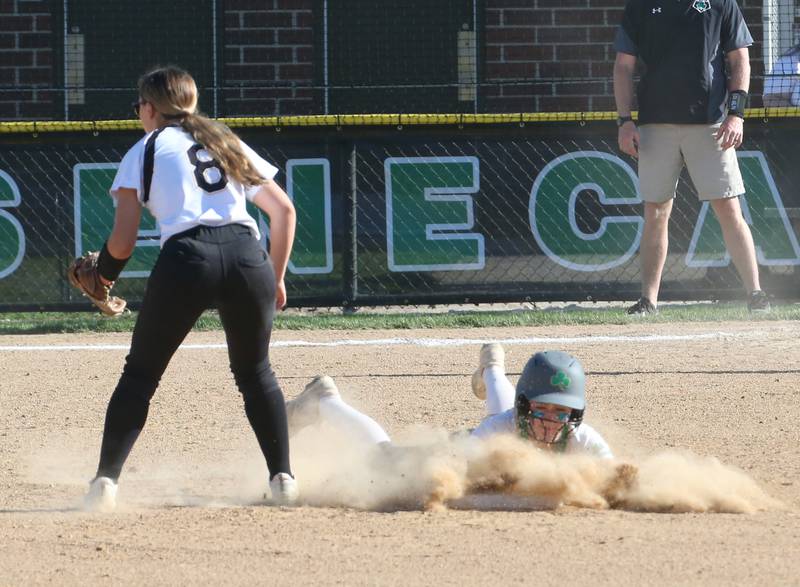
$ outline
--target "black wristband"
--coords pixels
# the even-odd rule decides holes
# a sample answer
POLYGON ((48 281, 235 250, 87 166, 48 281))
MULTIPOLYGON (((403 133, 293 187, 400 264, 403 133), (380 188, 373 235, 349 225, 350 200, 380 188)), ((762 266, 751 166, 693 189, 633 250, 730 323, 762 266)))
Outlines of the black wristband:
POLYGON ((112 282, 116 281, 128 261, 130 257, 122 260, 114 258, 108 250, 106 242, 104 244, 98 256, 97 267, 98 274, 105 279, 112 282))
POLYGON ((727 114, 735 116, 744 119, 744 113, 748 99, 748 93, 743 90, 734 90, 729 93, 728 102, 728 109, 727 114))
POLYGON ((617 126, 620 127, 624 125, 624 124, 628 122, 632 122, 633 120, 632 116, 628 115, 629 116, 619 116, 617 119, 617 126))

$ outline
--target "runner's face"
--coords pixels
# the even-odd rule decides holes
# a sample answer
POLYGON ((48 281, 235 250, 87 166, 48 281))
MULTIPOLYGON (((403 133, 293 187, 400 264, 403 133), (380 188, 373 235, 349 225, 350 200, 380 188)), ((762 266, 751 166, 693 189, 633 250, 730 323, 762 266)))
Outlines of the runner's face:
POLYGON ((566 433, 570 416, 572 409, 554 404, 549 404, 536 402, 532 402, 529 423, 530 438, 543 443, 550 444, 557 442, 562 439, 562 435, 566 433))

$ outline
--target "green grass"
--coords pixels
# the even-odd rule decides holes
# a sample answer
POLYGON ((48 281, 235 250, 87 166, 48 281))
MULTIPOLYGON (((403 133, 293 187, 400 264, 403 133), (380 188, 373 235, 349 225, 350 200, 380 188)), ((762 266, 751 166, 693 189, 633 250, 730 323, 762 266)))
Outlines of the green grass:
MULTIPOLYGON (((345 315, 335 311, 290 311, 276 316, 276 330, 357 330, 491 327, 582 325, 618 325, 642 323, 702 322, 800 320, 800 304, 774 306, 772 313, 764 315, 750 315, 742 303, 713 303, 715 304, 677 305, 666 304, 657 315, 644 318, 627 316, 622 307, 597 309, 590 307, 579 307, 566 309, 492 310, 429 312, 419 309, 381 313, 371 310, 345 315)), ((94 312, 61 313, 44 312, 40 313, 0 313, 0 334, 24 334, 102 332, 131 332, 137 315, 133 313, 114 319, 105 318, 94 312)), ((195 331, 212 331, 222 329, 217 312, 206 312, 195 326, 195 331)))

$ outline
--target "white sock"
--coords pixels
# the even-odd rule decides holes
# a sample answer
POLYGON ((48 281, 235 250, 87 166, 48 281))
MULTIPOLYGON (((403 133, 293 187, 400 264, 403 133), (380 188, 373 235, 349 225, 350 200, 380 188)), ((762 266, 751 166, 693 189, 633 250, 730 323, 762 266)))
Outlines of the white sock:
POLYGON ((486 398, 485 402, 487 415, 493 415, 504 412, 514 406, 516 392, 514 387, 508 379, 502 367, 496 366, 491 366, 483 369, 483 378, 486 388, 486 398))
POLYGON ((341 434, 349 437, 356 443, 368 445, 391 441, 387 433, 376 421, 347 404, 340 397, 325 397, 319 401, 319 412, 321 420, 341 434))

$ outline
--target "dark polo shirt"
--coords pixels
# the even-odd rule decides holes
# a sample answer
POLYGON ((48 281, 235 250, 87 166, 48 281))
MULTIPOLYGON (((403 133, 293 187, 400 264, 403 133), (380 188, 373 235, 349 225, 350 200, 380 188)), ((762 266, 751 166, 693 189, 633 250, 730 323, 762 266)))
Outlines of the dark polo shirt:
POLYGON ((618 29, 614 47, 616 51, 637 56, 646 67, 638 86, 639 123, 712 124, 721 121, 726 116, 727 90, 723 56, 733 50, 750 46, 753 40, 735 0, 628 0, 622 22, 618 29))

